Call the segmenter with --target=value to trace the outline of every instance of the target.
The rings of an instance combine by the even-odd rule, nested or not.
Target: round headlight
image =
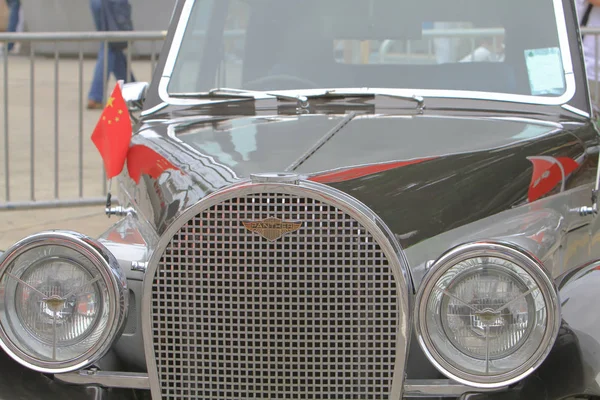
[[[117,261],[103,246],[91,239],[77,233],[56,231],[43,233],[26,238],[9,249],[0,259],[0,344],[11,357],[25,366],[41,372],[58,373],[76,370],[92,364],[104,355],[120,332],[124,322],[127,308],[126,281]]]
[[[558,299],[553,283],[537,260],[526,253],[509,245],[494,243],[474,243],[461,246],[444,255],[434,264],[422,283],[416,302],[415,319],[418,340],[426,355],[439,370],[452,379],[468,385],[491,388],[503,386],[516,382],[535,370],[550,352],[557,335],[560,324],[560,317]]]

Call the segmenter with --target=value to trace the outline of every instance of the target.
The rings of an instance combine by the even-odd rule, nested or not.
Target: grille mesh
[[[388,399],[394,370],[398,312],[396,284],[385,255],[370,233],[343,211],[315,199],[280,193],[260,193],[231,199],[205,210],[189,221],[175,234],[159,262],[152,288],[151,320],[158,377],[163,399]],[[245,228],[242,221],[257,221],[275,217],[287,221],[302,221],[302,228],[270,242]]]

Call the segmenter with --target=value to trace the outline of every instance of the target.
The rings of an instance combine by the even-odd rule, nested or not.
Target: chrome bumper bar
[[[417,379],[406,379],[404,385],[404,398],[435,397],[459,397],[467,393],[500,392],[506,390],[506,387],[502,388],[489,389],[477,388],[464,385],[448,379],[425,379],[421,380]]]
[[[106,387],[150,390],[149,376],[145,373],[130,373],[101,371],[90,369],[76,372],[61,374],[56,374],[55,378],[65,383],[81,385],[96,385]],[[447,379],[438,379],[426,380],[410,379],[405,381],[403,398],[436,397],[448,397],[455,398],[467,393],[478,393],[494,391],[502,391],[506,388],[495,389],[491,390],[487,389],[475,388],[460,384]]]
[[[148,390],[150,389],[149,379],[147,373],[135,373],[117,372],[101,371],[90,369],[81,371],[54,375],[56,379],[66,383],[89,386],[90,385],[96,385],[111,388],[141,389]]]

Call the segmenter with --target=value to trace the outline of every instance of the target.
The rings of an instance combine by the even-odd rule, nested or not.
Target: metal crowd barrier
[[[84,110],[87,98],[83,82],[94,74],[92,70],[84,72],[84,64],[95,64],[95,56],[90,61],[89,52],[84,51],[83,45],[91,42],[104,43],[104,71],[108,65],[108,43],[126,41],[127,77],[131,76],[133,59],[137,57],[135,44],[141,42],[151,42],[151,51],[145,62],[150,70],[147,76],[151,77],[157,61],[157,56],[166,35],[165,31],[149,32],[97,32],[63,33],[0,33],[0,42],[5,50],[4,56],[0,58],[0,63],[3,67],[2,76],[2,114],[3,148],[0,154],[3,166],[0,170],[0,211],[6,210],[77,206],[102,204],[106,201],[107,183],[99,156],[90,162],[90,136],[92,132],[89,128],[99,118],[100,112],[87,114]],[[61,75],[61,65],[67,62],[77,64],[76,76],[66,77],[66,86],[70,87],[76,81],[78,105],[60,103],[61,85],[65,85],[65,77]],[[18,60],[5,53],[9,42],[17,42],[28,51],[25,58],[22,54],[18,57],[19,68],[28,67],[28,78],[20,82],[10,81],[16,74],[10,66]],[[37,98],[36,94],[40,85],[49,85],[48,78],[39,80],[36,69],[42,61],[52,63],[53,75],[53,98]],[[66,114],[77,121],[77,132],[69,132],[69,137],[65,139],[60,117]],[[46,114],[48,106],[53,108],[53,120],[39,122],[36,118],[40,101],[46,102]],[[28,111],[18,110],[10,105],[16,100],[23,101],[22,96],[29,96]],[[13,133],[18,123],[21,130],[28,124],[28,140]],[[60,46],[66,42],[77,43],[78,51],[62,51]],[[61,189],[67,183],[71,188],[70,193],[64,197]],[[36,45],[47,48],[53,44],[54,51],[37,51]],[[65,175],[64,158],[77,158],[71,161]],[[103,92],[106,97],[108,87],[105,73],[103,81]],[[90,170],[97,174],[97,178],[89,178]],[[46,142],[45,148],[40,148],[38,141]],[[84,130],[84,118],[88,128]],[[19,71],[21,76],[25,76],[24,71]],[[52,153],[51,162],[47,153]],[[40,157],[45,158],[44,162],[39,161]]]
[[[97,45],[104,43],[104,70],[107,68],[108,42],[127,41],[127,77],[131,76],[134,61],[139,60],[135,45],[140,42],[151,42],[152,51],[141,62],[148,64],[148,79],[152,76],[161,44],[167,32],[152,32],[92,32],[70,33],[20,33],[16,34],[0,33],[0,41],[6,50],[8,42],[18,42],[29,50],[19,56],[19,66],[30,71],[19,71],[24,78],[22,82],[10,81],[14,74],[11,70],[11,56],[0,57],[0,63],[3,67],[0,89],[2,93],[1,122],[0,157],[0,211],[5,210],[62,207],[104,204],[106,199],[107,185],[100,158],[90,144],[91,128],[100,114],[84,111],[86,99],[84,81],[92,75],[91,71],[84,72],[84,64],[95,64],[95,58],[90,59],[83,47],[91,42]],[[431,29],[424,35],[431,40],[440,37],[471,38],[472,48],[476,46],[474,38],[486,36],[495,38],[504,34],[503,29],[483,29],[447,30]],[[74,76],[66,77],[67,86],[76,83],[77,105],[74,112],[72,105],[61,102],[61,73],[61,66],[65,63],[76,64]],[[41,85],[51,86],[52,98],[40,99],[50,104],[44,109],[48,114],[48,107],[52,108],[50,120],[40,123],[35,114],[40,114],[38,94]],[[392,53],[392,41],[383,41],[378,50],[380,59],[396,56]],[[600,28],[584,28],[582,34],[595,36],[596,55],[600,55]],[[428,49],[414,49],[408,41],[402,47],[403,53],[431,54],[431,42]],[[53,73],[49,79],[38,78],[42,61]],[[63,52],[60,46],[66,42],[78,44],[78,51]],[[65,129],[64,113],[76,121],[76,129]],[[22,103],[20,113],[12,102],[16,98]],[[36,50],[36,45],[51,48],[51,52]],[[596,60],[596,76],[600,76],[600,60]],[[232,31],[229,36],[240,37],[244,32]],[[593,90],[599,99],[600,85],[596,85]],[[103,83],[105,95],[109,89],[105,77]],[[66,140],[69,146],[65,146],[65,132],[70,135]],[[14,132],[19,130],[24,137]],[[63,190],[66,185],[72,190]],[[68,166],[65,174],[65,162]]]

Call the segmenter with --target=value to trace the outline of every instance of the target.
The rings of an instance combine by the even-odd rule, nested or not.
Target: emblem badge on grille
[[[274,241],[289,233],[299,230],[303,224],[303,222],[293,221],[286,221],[276,218],[269,218],[259,221],[242,221],[243,225],[250,231],[258,234],[269,241]]]

